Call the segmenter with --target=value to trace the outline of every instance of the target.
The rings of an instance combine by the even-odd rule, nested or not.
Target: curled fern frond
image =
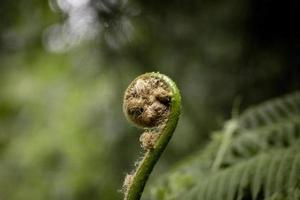
[[[180,113],[181,105],[181,97],[178,89],[175,83],[168,77],[159,73],[146,73],[136,78],[129,86],[125,92],[123,104],[123,110],[126,118],[137,126],[143,128],[144,132],[140,138],[141,145],[146,152],[135,170],[126,176],[123,186],[124,196],[124,200],[138,200],[141,196],[145,185],[151,172],[167,145],[177,125]]]

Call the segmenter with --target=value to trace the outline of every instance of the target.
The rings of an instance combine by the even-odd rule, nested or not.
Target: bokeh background
[[[261,0],[193,0],[189,1],[94,0],[1,0],[0,5],[0,200],[76,200],[95,199],[108,200],[121,199],[123,195],[119,191],[126,172],[133,168],[134,161],[141,155],[138,140],[140,130],[127,123],[122,114],[122,94],[129,82],[142,72],[157,71],[167,74],[178,84],[183,96],[183,112],[176,132],[166,151],[155,169],[153,178],[167,171],[177,162],[203,146],[209,139],[211,132],[221,127],[223,121],[231,117],[233,107],[242,112],[247,106],[300,89],[300,33],[299,29],[300,5],[299,1]]]

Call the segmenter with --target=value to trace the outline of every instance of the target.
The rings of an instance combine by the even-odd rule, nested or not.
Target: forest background
[[[122,194],[118,191],[121,187],[125,173],[133,169],[133,161],[140,156],[138,138],[141,131],[127,123],[122,113],[122,98],[124,90],[133,78],[142,73],[152,71],[158,71],[168,75],[179,85],[183,99],[183,112],[177,129],[171,142],[153,173],[159,175],[164,173],[180,160],[201,148],[210,138],[210,133],[222,127],[222,123],[231,117],[231,113],[234,107],[241,113],[247,106],[300,89],[300,33],[298,28],[300,3],[298,1],[238,0],[145,1],[133,0],[51,0],[47,1],[31,0],[1,0],[0,5],[0,199],[20,200],[39,199],[51,200],[96,199],[106,200],[121,199]]]

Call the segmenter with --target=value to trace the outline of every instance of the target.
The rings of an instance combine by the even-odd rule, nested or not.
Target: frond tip
[[[170,102],[172,94],[170,88],[165,80],[160,78],[160,77],[149,74],[144,75],[140,76],[131,83],[127,89],[124,96],[123,106],[123,110],[125,115],[129,121],[133,122],[135,125],[143,127],[152,127],[157,126],[163,123],[168,116],[170,111]]]

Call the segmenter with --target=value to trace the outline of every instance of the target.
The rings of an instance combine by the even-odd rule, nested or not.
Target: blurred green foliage
[[[0,184],[0,199],[20,200],[35,199],[120,199],[122,195],[116,191],[121,188],[125,171],[130,171],[132,160],[139,157],[138,136],[140,131],[128,125],[122,114],[122,94],[128,83],[136,76],[147,71],[160,71],[172,77],[177,83],[182,92],[183,100],[183,114],[175,135],[154,173],[159,174],[167,170],[169,166],[201,147],[209,137],[209,132],[220,126],[224,120],[230,117],[234,102],[240,101],[240,110],[253,103],[299,89],[299,32],[295,27],[300,14],[296,11],[300,3],[293,1],[239,1],[235,0],[219,1],[128,1],[96,0],[52,0],[46,1],[2,0],[0,4]]]

